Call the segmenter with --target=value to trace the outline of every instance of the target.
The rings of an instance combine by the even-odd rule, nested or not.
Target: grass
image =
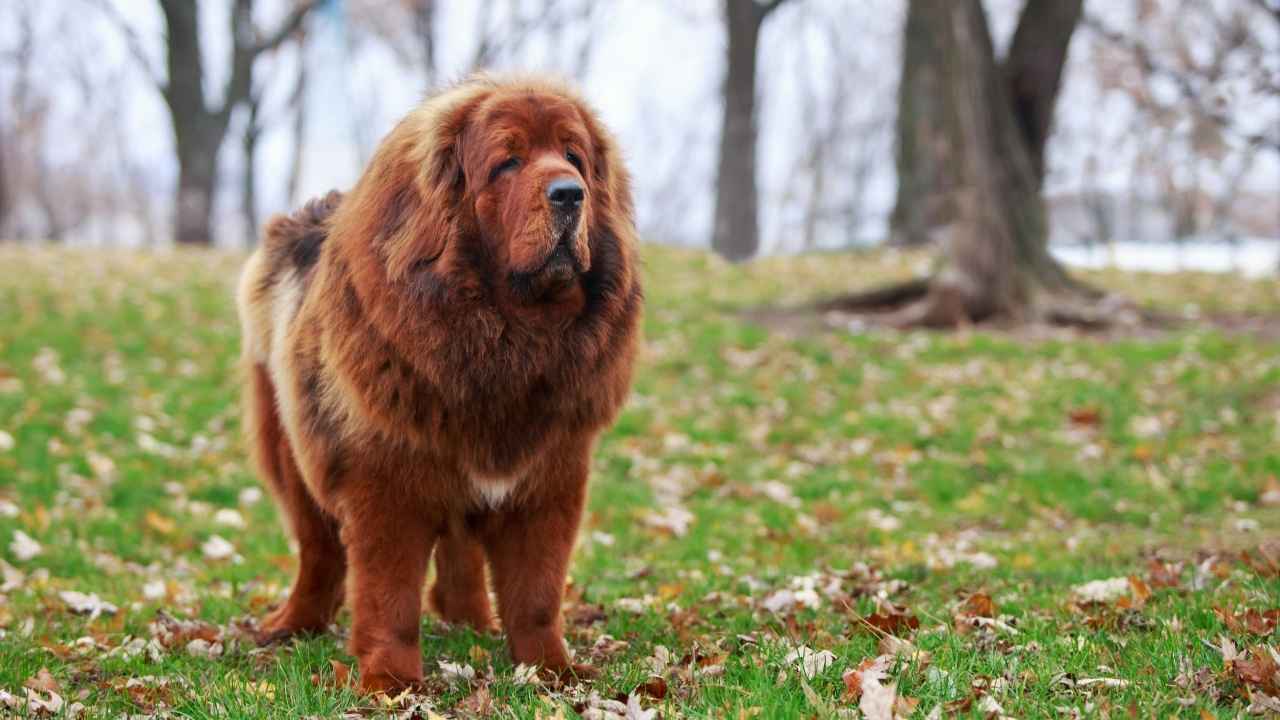
[[[1276,646],[1275,622],[1248,627],[1237,618],[1280,608],[1280,579],[1256,547],[1280,535],[1280,345],[1196,328],[1144,340],[1030,339],[973,332],[949,335],[832,332],[787,339],[746,322],[739,311],[765,303],[790,303],[903,272],[922,259],[888,253],[775,259],[733,268],[702,254],[651,247],[645,249],[647,283],[646,348],[631,402],[598,449],[590,509],[572,571],[569,643],[604,672],[595,684],[560,690],[517,682],[501,641],[423,619],[423,657],[433,690],[395,704],[360,698],[334,681],[352,660],[337,634],[263,651],[244,641],[239,624],[279,601],[291,578],[292,554],[270,500],[258,498],[238,437],[237,326],[230,294],[241,256],[0,249],[0,559],[0,689],[22,699],[26,682],[54,689],[90,717],[286,718],[396,715],[481,713],[525,718],[594,713],[645,684],[658,666],[667,694],[651,681],[639,704],[670,717],[854,716],[842,675],[883,651],[864,618],[915,617],[920,628],[890,628],[928,654],[893,659],[890,675],[919,718],[942,705],[944,714],[1031,717],[1137,712],[1142,717],[1236,717],[1259,692],[1220,651],[1224,636],[1238,647]],[[1109,274],[1094,277],[1158,307],[1216,312],[1280,313],[1280,283],[1200,275],[1156,276]],[[1074,590],[1087,581],[1134,576],[1122,597],[1090,604]],[[93,617],[71,613],[64,592],[93,594],[119,609]],[[788,654],[801,645],[835,657],[810,679]],[[972,629],[973,594],[992,598],[999,626]],[[449,683],[441,660],[471,666],[475,682]],[[215,536],[231,543],[231,557],[218,556]],[[688,510],[693,519],[682,529],[672,507]],[[27,558],[19,531],[41,548]]]

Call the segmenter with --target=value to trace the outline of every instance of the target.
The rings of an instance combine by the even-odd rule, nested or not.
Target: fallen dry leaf
[[[1088,582],[1073,588],[1073,594],[1079,601],[1108,603],[1113,602],[1130,593],[1132,587],[1128,577],[1116,577],[1107,579]]]
[[[1252,570],[1261,577],[1272,578],[1280,577],[1280,540],[1261,544],[1255,551],[1242,551],[1241,560]]]
[[[608,617],[603,606],[599,604],[579,603],[568,608],[564,614],[566,623],[573,626],[586,626],[606,621]]]
[[[657,709],[646,710],[642,708],[639,697],[633,694],[628,699],[625,720],[655,720],[657,716]]]
[[[338,687],[343,687],[349,685],[350,681],[350,666],[336,659],[331,659],[330,662],[334,675],[334,684]]]
[[[42,550],[42,546],[36,541],[24,532],[20,530],[15,530],[9,548],[15,559],[21,562],[25,562],[32,559],[41,554]]]
[[[24,683],[24,687],[43,693],[62,693],[61,689],[58,683],[47,668],[41,668],[38,672]]]
[[[1132,681],[1121,679],[1100,677],[1098,678],[1084,678],[1078,679],[1075,683],[1075,687],[1090,687],[1121,688],[1128,687]]]
[[[897,636],[906,635],[919,628],[920,623],[917,617],[904,608],[898,607],[889,603],[885,603],[878,607],[876,612],[868,616],[857,618],[855,622],[855,627],[869,628],[880,634],[893,635]]]
[[[1280,715],[1280,698],[1278,698],[1260,693],[1253,693],[1250,698],[1250,703],[1245,710],[1249,715],[1261,715],[1268,714],[1273,716]]]
[[[875,658],[866,659],[856,668],[846,671],[842,677],[846,690],[844,697],[848,700],[857,699],[859,709],[867,720],[894,720],[897,694],[896,683],[886,684],[888,670],[892,666],[893,658],[887,655],[882,655]]]
[[[647,680],[636,687],[631,694],[634,695],[648,697],[655,700],[662,700],[667,696],[668,690],[668,685],[666,680],[660,676],[651,676]]]
[[[1124,609],[1139,609],[1143,607],[1152,594],[1150,587],[1141,579],[1136,576],[1129,576],[1129,581],[1131,593],[1127,596],[1119,598],[1116,602],[1117,607]]]
[[[1261,611],[1250,609],[1236,613],[1220,607],[1215,607],[1214,612],[1231,631],[1237,633],[1245,633],[1263,637],[1271,635],[1275,630],[1280,620],[1280,609]]]
[[[826,670],[834,661],[836,657],[830,650],[815,651],[807,646],[802,645],[789,653],[784,659],[784,663],[790,665],[799,662],[801,672],[806,678],[811,680]]]
[[[536,685],[541,683],[538,677],[538,666],[521,663],[514,668],[512,680],[515,685]]]
[[[194,640],[201,640],[210,645],[220,642],[222,633],[218,627],[204,621],[196,620],[180,620],[161,611],[156,613],[156,620],[151,623],[149,628],[153,637],[163,648],[189,647]]]
[[[960,608],[959,612],[970,617],[996,618],[998,614],[998,610],[996,604],[988,594],[979,592],[971,594]]]
[[[172,535],[176,530],[176,524],[173,520],[163,516],[153,510],[148,510],[144,517],[144,521],[147,527],[159,534],[164,535]]]
[[[1166,563],[1153,559],[1149,562],[1147,583],[1154,589],[1169,588],[1177,588],[1180,584],[1180,578],[1183,568],[1182,563]]]
[[[445,678],[451,685],[460,683],[471,684],[476,679],[476,671],[469,665],[440,660],[438,663],[440,669]]]
[[[1249,649],[1248,658],[1237,657],[1229,663],[1230,669],[1236,680],[1267,695],[1280,696],[1280,663],[1274,650],[1265,646],[1257,646]]]
[[[216,534],[209,537],[201,547],[202,552],[205,557],[212,560],[220,560],[230,558],[235,552],[235,548],[233,544]]]
[[[684,507],[677,505],[671,505],[661,512],[650,511],[643,515],[641,519],[644,524],[657,530],[668,532],[677,537],[684,536],[695,519],[695,515]]]
[[[878,649],[880,654],[903,658],[908,661],[917,663],[921,667],[927,666],[931,661],[931,654],[921,650],[910,642],[891,635],[886,635],[880,638]]]
[[[457,704],[456,709],[469,714],[483,717],[491,714],[493,707],[493,702],[489,691],[487,687],[481,686]]]
[[[1280,479],[1273,475],[1268,478],[1267,482],[1259,496],[1259,504],[1263,506],[1272,507],[1280,506]]]
[[[49,696],[47,700],[41,697],[41,694],[28,688],[25,689],[28,711],[37,716],[46,713],[49,715],[56,715],[61,712],[65,704],[63,699],[57,692],[48,692]]]
[[[1100,409],[1094,406],[1088,406],[1071,409],[1068,413],[1068,418],[1073,425],[1088,427],[1096,427],[1100,425],[1102,417]]]
[[[103,614],[112,615],[119,611],[116,606],[99,598],[96,594],[86,594],[75,591],[61,591],[58,595],[73,613],[89,615],[91,620]]]

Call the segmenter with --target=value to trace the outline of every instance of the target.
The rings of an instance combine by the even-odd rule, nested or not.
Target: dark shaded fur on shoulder
[[[320,250],[329,233],[329,222],[345,195],[337,190],[332,190],[323,196],[310,199],[304,206],[287,215],[278,215],[269,220],[265,228],[263,246],[268,271],[262,275],[265,290],[279,278],[282,270],[293,269],[301,276],[306,275],[315,265],[320,255]]]

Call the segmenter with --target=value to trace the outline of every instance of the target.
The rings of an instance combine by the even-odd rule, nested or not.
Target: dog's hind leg
[[[259,471],[272,491],[299,546],[299,565],[298,574],[287,601],[263,620],[258,641],[265,643],[277,641],[299,633],[319,633],[325,630],[342,604],[344,580],[347,568],[345,551],[340,540],[338,523],[315,503],[303,481],[287,436],[283,433],[277,411],[273,385],[265,368],[256,364],[249,370],[251,374],[246,401],[246,422],[254,447],[254,453]]]
[[[460,517],[452,521],[446,533],[438,540],[434,551],[436,576],[430,592],[430,603],[441,619],[451,623],[468,625],[481,632],[487,632],[496,628],[489,600],[486,581],[484,548],[480,541],[467,526],[467,519]]]

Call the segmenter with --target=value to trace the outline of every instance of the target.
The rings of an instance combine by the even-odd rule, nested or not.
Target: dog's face
[[[591,265],[589,234],[592,223],[593,168],[596,152],[580,109],[573,103],[556,95],[529,93],[510,96],[497,95],[474,110],[461,137],[459,152],[466,185],[464,202],[470,206],[481,243],[518,300],[529,303],[549,299],[575,284]]]
[[[567,88],[543,81],[496,82],[480,77],[433,96],[398,124],[379,147],[361,179],[334,216],[333,233],[340,253],[351,270],[362,302],[382,306],[402,324],[423,306],[473,311],[486,310],[558,321],[621,300],[613,297],[630,285],[629,247],[635,242],[629,179],[612,138],[590,109]]]

